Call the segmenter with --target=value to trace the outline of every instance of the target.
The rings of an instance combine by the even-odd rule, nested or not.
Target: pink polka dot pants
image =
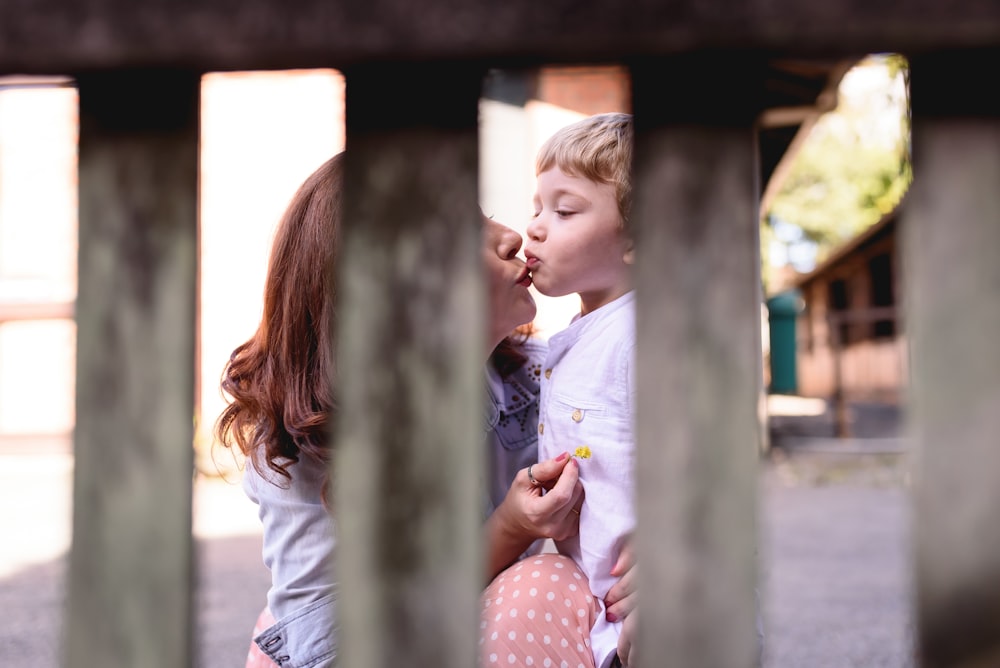
[[[598,608],[598,601],[592,596],[586,579],[575,563],[566,556],[546,553],[520,561],[498,575],[483,593],[480,629],[480,668],[522,667],[559,668],[595,668],[589,636]]]

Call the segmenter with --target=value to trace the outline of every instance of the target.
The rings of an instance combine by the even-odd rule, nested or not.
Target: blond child
[[[549,297],[578,293],[582,309],[566,329],[552,336],[542,372],[539,427],[539,460],[544,460],[568,451],[574,455],[585,494],[579,512],[579,534],[555,543],[560,554],[570,557],[582,572],[596,610],[592,610],[566,598],[567,607],[587,613],[579,616],[590,622],[586,638],[593,661],[579,664],[601,668],[612,665],[618,653],[622,622],[606,612],[604,599],[621,574],[614,568],[634,526],[634,393],[635,313],[631,274],[634,247],[627,227],[631,194],[631,172],[633,129],[631,114],[612,113],[588,117],[557,132],[541,147],[536,164],[537,186],[534,217],[528,228],[525,255],[535,288]],[[491,649],[492,655],[504,657],[503,649]]]

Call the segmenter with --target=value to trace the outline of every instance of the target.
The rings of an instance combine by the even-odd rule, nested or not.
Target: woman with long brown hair
[[[343,162],[341,153],[318,168],[296,192],[275,233],[265,286],[263,314],[255,335],[234,350],[222,378],[222,390],[232,398],[215,427],[222,445],[237,448],[247,459],[242,486],[257,505],[263,526],[263,560],[273,576],[266,609],[259,619],[247,666],[331,666],[338,646],[329,631],[336,619],[336,588],[331,570],[336,544],[333,520],[326,497],[331,446],[330,421],[337,408],[333,335],[336,286],[331,271],[338,246]],[[489,361],[486,366],[487,410],[487,458],[492,468],[486,529],[489,542],[487,574],[492,578],[542,538],[564,538],[578,531],[578,515],[573,511],[582,500],[575,462],[569,457],[537,463],[537,415],[538,375],[546,346],[536,338],[511,333],[535,317],[535,304],[528,290],[531,280],[523,261],[516,257],[522,243],[518,233],[483,216],[482,254],[489,295]],[[558,493],[542,494],[539,480]]]

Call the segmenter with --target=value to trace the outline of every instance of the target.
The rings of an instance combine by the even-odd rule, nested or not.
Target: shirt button
[[[546,379],[548,379],[550,378],[552,373],[552,369],[551,368],[544,371]]]
[[[572,420],[576,422],[580,422],[583,418],[583,412],[579,409],[575,409],[571,416]]]
[[[544,425],[543,423],[539,423],[538,429],[539,433],[540,434],[544,434]]]

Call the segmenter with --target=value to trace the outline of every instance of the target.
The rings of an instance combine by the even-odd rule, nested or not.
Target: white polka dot
[[[529,591],[529,593],[532,597],[536,596],[538,592],[537,588],[532,587]]]
[[[576,647],[578,652],[583,652],[585,648],[584,647],[582,644],[578,643],[577,643]]]
[[[511,653],[508,656],[508,663],[510,664],[514,664],[516,660],[515,654]]]
[[[518,564],[514,570],[516,571],[520,571],[523,567],[523,564]]]
[[[573,575],[576,579],[581,580],[582,578],[582,577],[579,573],[575,572],[574,571]]]
[[[526,641],[530,643],[534,642],[534,637],[532,633],[528,632],[526,635]]]
[[[559,581],[559,576],[556,574],[552,574],[550,577],[551,581],[555,582]]]
[[[512,630],[508,634],[508,639],[512,641],[516,639],[516,632]]]
[[[535,610],[533,609],[529,609],[526,614],[529,619],[534,619],[536,614]]]
[[[514,583],[515,582],[519,582],[521,580],[521,576],[519,575],[518,575],[513,578]]]
[[[578,668],[585,668],[584,664],[580,663],[579,663],[577,667]]]
[[[545,615],[545,620],[549,622],[553,621],[552,620],[552,614],[547,612]]]
[[[498,605],[502,604],[503,600],[504,600],[503,597],[498,597],[496,600],[496,604]]]
[[[491,663],[495,663],[499,660],[497,654],[493,653],[494,654],[490,654],[489,659]]]
[[[569,625],[569,619],[565,618],[562,618],[561,621],[563,625],[564,626],[568,627]]]
[[[569,668],[569,665],[567,661],[563,660],[560,664],[560,668]]]
[[[534,660],[532,656],[527,656],[525,659],[525,665],[526,665],[530,666],[534,664]]]
[[[543,665],[547,668],[552,665],[552,660],[546,657],[544,660]]]
[[[509,613],[509,617],[513,618],[517,617],[518,611],[516,608],[512,608]]]
[[[491,635],[490,638],[495,641],[498,637],[498,632],[494,631]]]
[[[497,615],[495,617],[495,621],[499,621],[502,617],[502,613],[497,613]]]
[[[541,559],[536,559],[533,563],[537,565],[543,563],[543,560]]]
[[[586,615],[586,610],[581,608],[582,609],[578,609],[577,614],[578,616],[582,618],[583,617]]]
[[[591,642],[589,638],[585,638],[584,642],[587,647],[589,647],[591,646]]]
[[[571,600],[567,598],[568,599],[564,599],[564,604],[566,607],[570,607],[573,605],[572,604]]]
[[[539,571],[533,571],[532,573],[532,577],[535,578],[539,578],[541,574]]]
[[[546,596],[547,600],[552,601],[556,598],[554,592],[549,591]]]
[[[505,586],[500,586],[498,590],[498,593],[503,593],[505,589]]]
[[[577,591],[578,587],[574,584],[572,582],[569,586],[570,591]]]
[[[512,595],[512,598],[516,598],[519,597],[520,593],[520,590],[515,590]]]
[[[486,622],[485,620],[481,622],[480,627],[481,629],[485,629],[487,625],[487,620]]]
[[[551,640],[550,636],[546,635],[544,636],[543,637],[543,642],[546,646],[547,645],[551,644]]]
[[[561,645],[563,648],[567,648],[569,645],[568,639],[564,638],[561,641]]]
[[[485,603],[485,607],[487,608],[491,606],[493,602],[492,599],[487,598]]]

